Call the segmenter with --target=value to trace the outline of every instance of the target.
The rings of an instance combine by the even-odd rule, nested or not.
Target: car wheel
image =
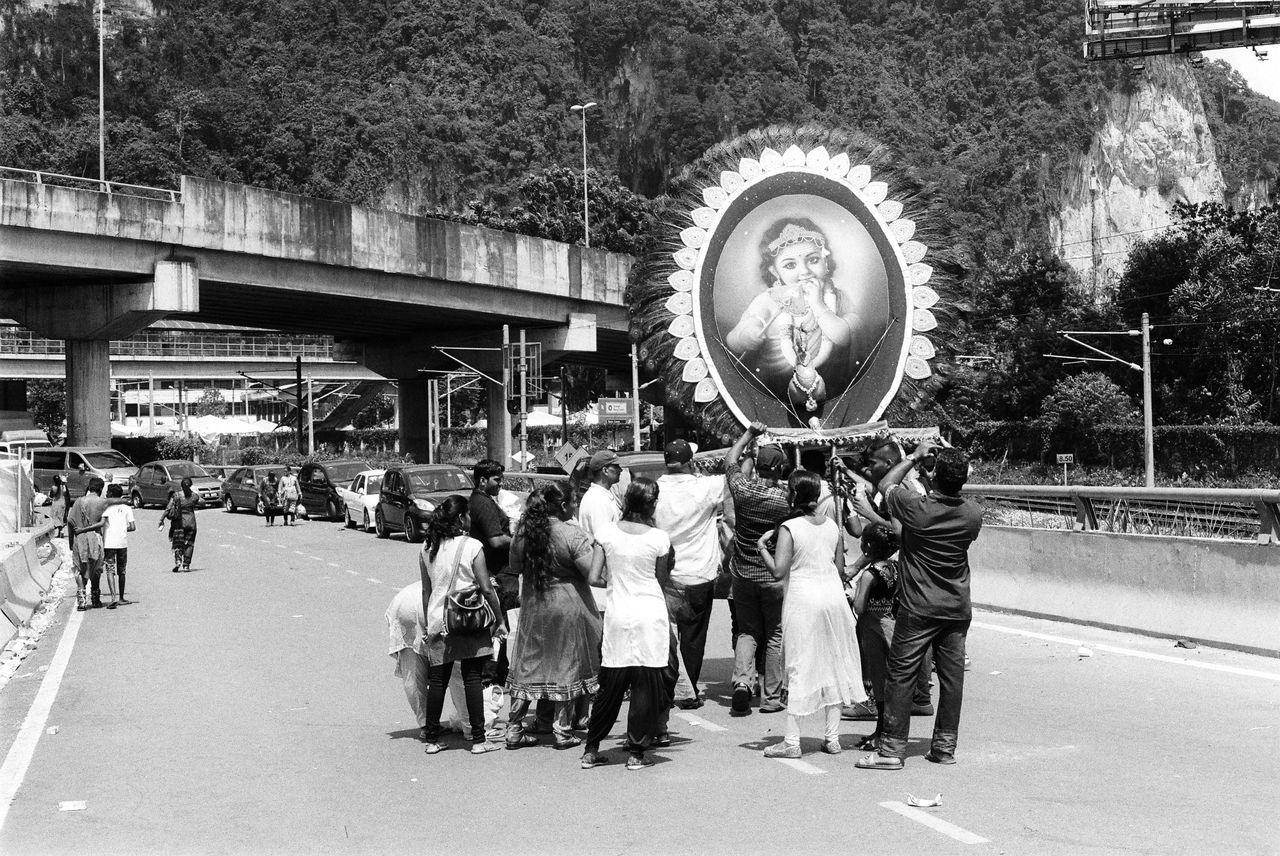
[[[223,497],[223,507],[226,512],[233,513],[236,511],[236,506],[231,496],[228,494]]]
[[[344,507],[343,517],[344,521],[344,525],[348,528],[356,528],[356,521],[351,516],[349,510]]]
[[[390,532],[386,525],[385,518],[380,508],[375,513],[375,530],[378,538],[386,539],[390,536]]]
[[[367,510],[363,512],[362,523],[362,529],[367,532],[372,528],[368,512]]]
[[[264,516],[266,512],[266,507],[264,501],[259,497],[256,501],[254,512],[259,516]]]
[[[335,521],[345,515],[345,511],[339,507],[335,501],[331,499],[326,502],[325,509],[327,519]]]
[[[416,518],[411,514],[407,514],[405,518],[405,536],[407,541],[411,543],[419,543],[423,541],[424,535],[420,525]]]
[[[144,507],[143,499],[139,492],[135,491],[130,498],[132,507],[136,509],[140,509]]]

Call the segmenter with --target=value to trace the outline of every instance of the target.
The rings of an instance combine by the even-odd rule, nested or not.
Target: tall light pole
[[[98,0],[97,6],[98,28],[98,85],[99,153],[99,182],[105,182],[105,125],[104,92],[104,22],[105,0]]]
[[[579,113],[581,117],[582,133],[582,145],[583,165],[582,169],[583,191],[583,212],[584,234],[584,245],[590,248],[589,225],[588,192],[587,185],[587,148],[586,125],[587,111],[592,108],[598,106],[596,102],[592,101],[584,103],[572,105],[571,110]]]

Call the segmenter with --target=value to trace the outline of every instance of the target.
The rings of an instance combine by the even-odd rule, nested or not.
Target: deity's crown
[[[794,223],[789,223],[784,228],[779,236],[767,246],[771,256],[776,256],[784,247],[806,242],[812,242],[822,251],[824,256],[829,253],[826,249],[824,236],[820,233],[800,226]]]

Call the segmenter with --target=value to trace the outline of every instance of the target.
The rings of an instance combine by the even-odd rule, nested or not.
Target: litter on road
[[[907,805],[914,807],[938,807],[942,805],[942,798],[940,793],[933,798],[918,798],[909,793],[907,795]]]

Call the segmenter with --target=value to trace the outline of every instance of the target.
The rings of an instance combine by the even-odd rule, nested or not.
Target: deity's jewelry
[[[829,255],[824,236],[820,233],[804,228],[794,223],[789,223],[782,231],[778,238],[771,242],[767,248],[770,255],[775,257],[785,247],[801,243],[810,242],[815,244],[819,249],[824,257]]]

